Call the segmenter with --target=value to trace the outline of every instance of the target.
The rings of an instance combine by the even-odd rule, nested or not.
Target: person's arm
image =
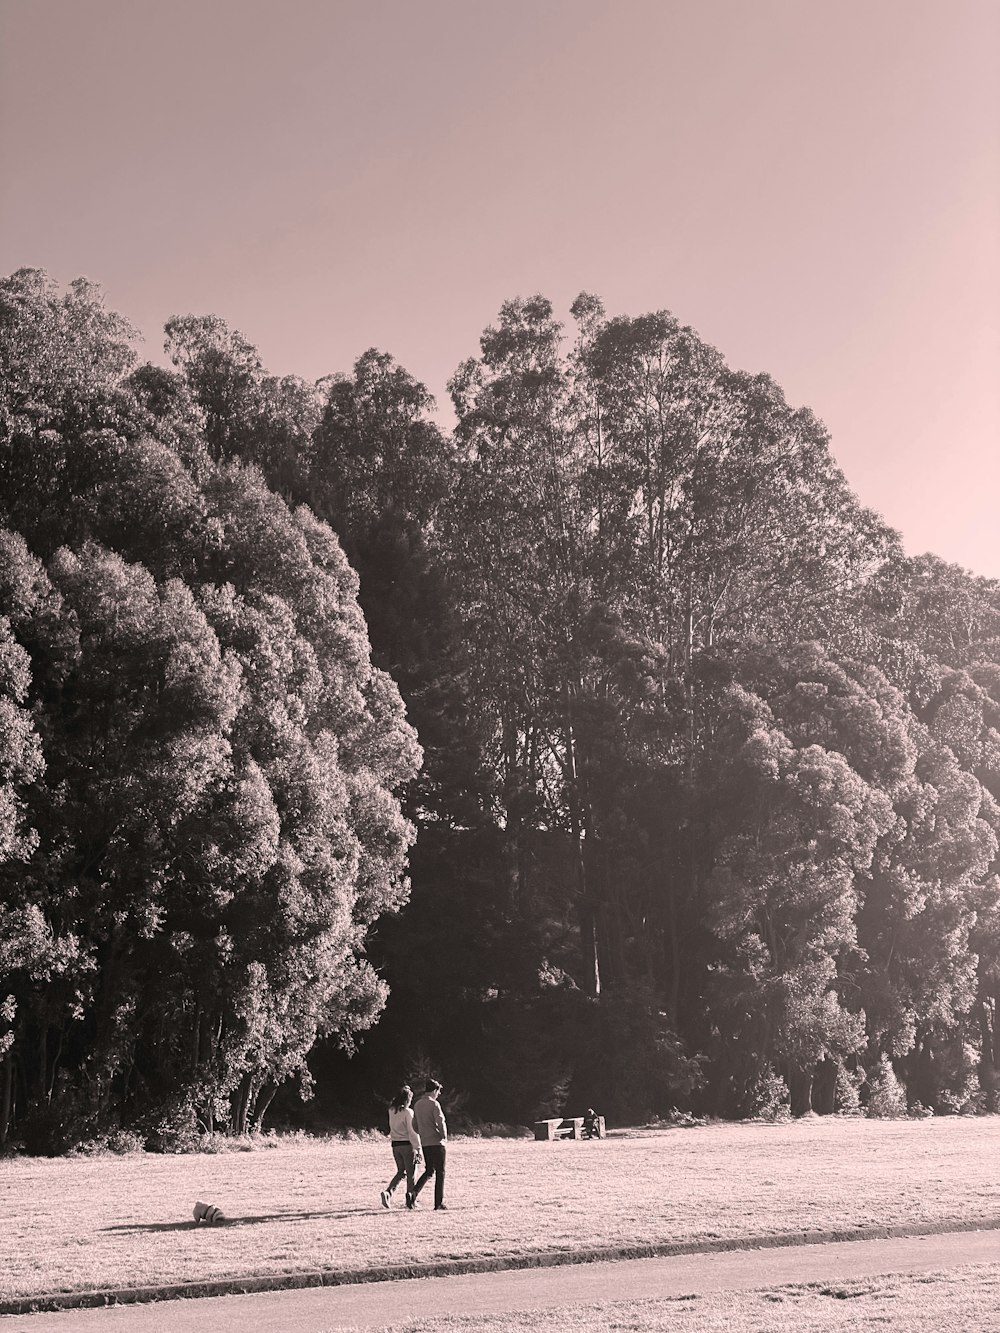
[[[408,1136],[411,1144],[413,1148],[415,1157],[420,1157],[422,1153],[421,1141],[415,1127],[413,1112],[411,1108],[406,1108],[405,1113],[405,1117]]]
[[[438,1102],[434,1101],[433,1105],[434,1107],[435,1125],[442,1142],[447,1141],[447,1126],[443,1110]]]

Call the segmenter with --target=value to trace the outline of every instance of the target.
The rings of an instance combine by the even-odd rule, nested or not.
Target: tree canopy
[[[449,384],[456,424],[445,431],[427,389],[380,349],[315,382],[269,375],[254,345],[216,316],[173,316],[165,326],[170,369],[136,363],[133,330],[82,280],[63,293],[42,273],[22,269],[0,286],[0,1136],[56,1146],[124,1124],[163,1144],[180,1125],[246,1130],[273,1104],[289,1120],[303,1117],[282,1087],[316,1088],[313,1118],[366,1118],[402,1075],[438,1070],[469,1118],[523,1121],[586,1101],[623,1120],[682,1108],[731,1115],[851,1108],[891,1061],[911,1100],[941,1111],[993,1107],[1000,1092],[1000,586],[930,556],[906,557],[896,534],[854,497],[821,423],[766,376],[739,372],[667,311],[609,318],[597,296],[579,296],[568,333],[543,295],[507,301]]]
[[[386,986],[364,954],[370,923],[407,901],[405,858],[415,832],[400,808],[399,792],[419,769],[420,750],[393,681],[373,663],[355,575],[331,529],[302,505],[291,509],[256,467],[212,433],[238,413],[233,401],[214,418],[183,381],[132,368],[127,328],[104,312],[96,292],[76,284],[67,299],[35,273],[19,273],[0,286],[3,380],[0,616],[5,734],[0,915],[6,960],[4,1134],[11,1120],[58,1107],[67,1134],[115,1117],[155,1122],[182,1104],[208,1128],[221,1119],[243,1130],[291,1075],[309,1079],[306,1056],[321,1034],[349,1046],[385,1005]]]

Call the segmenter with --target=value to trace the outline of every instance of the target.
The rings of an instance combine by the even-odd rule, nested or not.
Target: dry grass
[[[335,1267],[345,1269],[542,1250],[681,1241],[995,1217],[1000,1211],[1000,1117],[899,1122],[815,1119],[779,1126],[737,1125],[637,1134],[594,1143],[482,1139],[455,1140],[449,1147],[448,1213],[425,1209],[407,1214],[399,1198],[388,1214],[378,1206],[378,1191],[392,1173],[392,1158],[386,1143],[329,1141],[286,1144],[269,1151],[201,1156],[0,1160],[0,1212],[5,1219],[0,1297],[90,1288],[137,1286]],[[223,1228],[194,1227],[190,1212],[196,1199],[220,1205],[232,1221]]]
[[[606,1333],[800,1333],[848,1333],[860,1329],[892,1328],[893,1333],[957,1333],[975,1329],[979,1333],[996,1333],[1000,1328],[1000,1265],[980,1265],[929,1275],[878,1278],[830,1285],[788,1286],[757,1292],[570,1306],[493,1316],[445,1317],[393,1325],[394,1333],[467,1333]]]

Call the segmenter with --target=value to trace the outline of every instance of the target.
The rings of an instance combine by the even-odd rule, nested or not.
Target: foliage
[[[834,1111],[839,1114],[853,1116],[862,1114],[861,1088],[866,1078],[862,1070],[852,1071],[843,1064],[837,1064],[834,1098]]]
[[[132,377],[124,332],[91,290],[75,286],[69,300],[36,275],[19,274],[4,285],[3,519],[24,529],[0,533],[0,703],[6,722],[0,793],[0,965],[5,976],[3,1137],[12,1121],[57,1147],[109,1124],[143,1122],[159,1145],[222,1123],[241,1133],[261,1118],[277,1086],[306,1071],[306,1055],[321,1034],[348,1044],[379,1017],[387,989],[363,955],[371,922],[406,900],[405,856],[413,834],[395,795],[418,769],[419,750],[393,681],[373,664],[353,573],[332,531],[304,508],[292,509],[217,434],[236,406],[201,419],[182,387],[154,374]],[[22,464],[32,451],[72,480],[64,490]]]
[[[174,316],[165,327],[171,369],[135,365],[133,332],[82,280],[63,293],[43,274],[24,269],[0,283],[0,1139],[16,1128],[52,1145],[133,1125],[161,1150],[259,1126],[267,1110],[288,1122],[377,1124],[400,1076],[427,1070],[442,1078],[453,1117],[508,1124],[595,1104],[613,1122],[685,1113],[748,1116],[858,1111],[860,1069],[871,1069],[866,1107],[899,1106],[901,1077],[913,1101],[936,1111],[1000,1105],[1000,587],[929,555],[905,557],[896,534],[852,495],[821,424],[766,376],[738,372],[668,311],[609,317],[595,295],[579,296],[569,336],[544,295],[508,300],[449,384],[456,425],[445,431],[426,388],[377,348],[315,383],[269,374],[255,346],[216,316]]]
[[[868,1118],[883,1119],[904,1117],[907,1113],[907,1102],[905,1089],[899,1081],[888,1057],[883,1056],[868,1078],[868,1094],[865,1106],[865,1113]]]
[[[783,1078],[769,1065],[757,1073],[747,1092],[746,1109],[747,1118],[778,1122],[788,1119],[790,1115],[790,1092]]]

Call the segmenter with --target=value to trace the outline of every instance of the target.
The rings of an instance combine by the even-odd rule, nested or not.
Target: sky
[[[809,406],[830,430],[834,455],[857,494],[899,530],[910,554],[928,551],[989,577],[1000,572],[1000,0],[263,0],[0,0],[0,273],[40,266],[62,283],[84,274],[143,332],[145,357],[162,360],[162,325],[171,314],[216,313],[257,345],[270,372],[314,378],[349,367],[369,345],[388,351],[445,403],[447,381],[507,298],[543,292],[564,318],[581,289],[600,295],[610,315],[669,309],[739,368],[772,374],[793,406]]]

